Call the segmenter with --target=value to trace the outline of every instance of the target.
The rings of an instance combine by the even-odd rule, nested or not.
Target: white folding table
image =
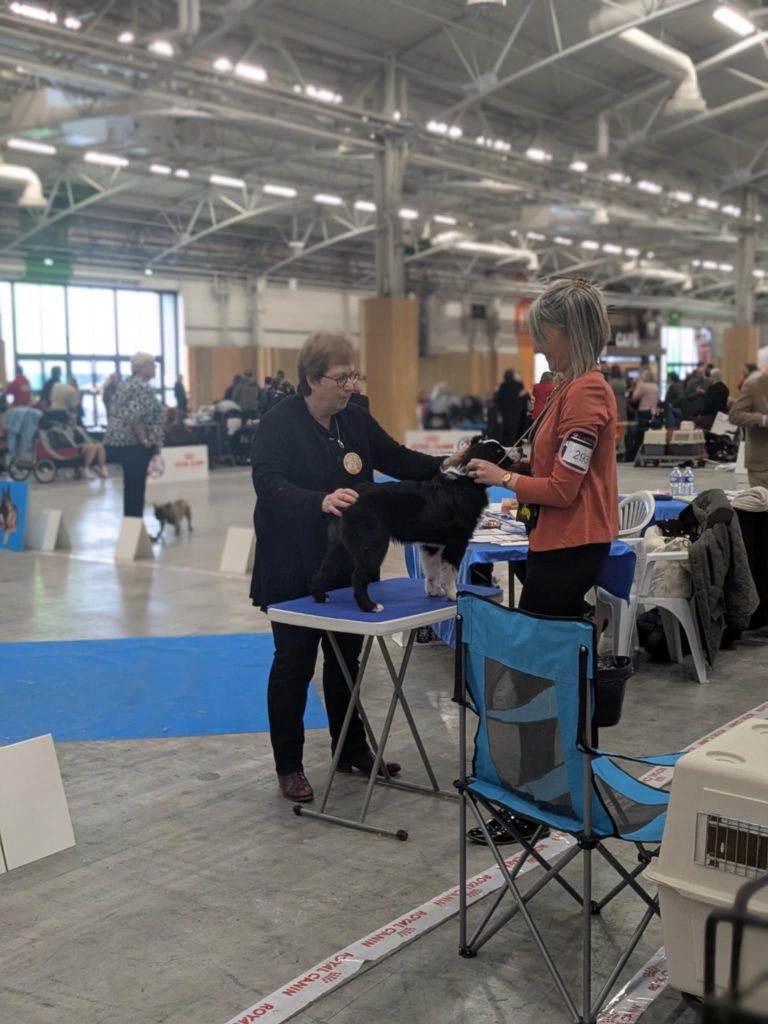
[[[323,630],[327,636],[350,690],[351,697],[318,811],[297,803],[294,808],[296,815],[305,815],[364,831],[404,840],[409,837],[406,829],[391,830],[365,823],[375,784],[433,796],[456,798],[456,794],[440,788],[403,689],[415,637],[418,628],[455,618],[457,604],[442,597],[426,597],[422,580],[394,579],[370,584],[369,592],[374,602],[383,605],[383,612],[366,614],[358,608],[350,588],[331,591],[327,602],[321,604],[308,597],[269,606],[267,612],[270,620],[285,624]],[[348,818],[326,812],[336,771],[355,706],[358,710],[374,755],[374,765],[368,781],[361,809],[357,818]],[[430,783],[429,787],[394,779],[387,774],[384,753],[397,705],[401,706]],[[377,739],[359,698],[374,639],[377,642],[393,686],[393,692],[380,734]],[[336,633],[356,634],[364,637],[357,678],[352,679],[338,645]],[[399,667],[395,665],[384,638],[395,633],[404,633],[406,641]],[[464,585],[461,589],[493,599],[501,597],[499,589]]]

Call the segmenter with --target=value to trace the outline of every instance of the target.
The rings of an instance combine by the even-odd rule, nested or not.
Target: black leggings
[[[271,623],[275,646],[275,655],[268,680],[268,706],[271,740],[278,774],[289,774],[303,769],[304,719],[309,684],[314,673],[319,643],[323,651],[323,687],[333,751],[336,746],[349,702],[349,689],[326,634],[320,630],[277,623]],[[355,758],[368,750],[364,729],[356,709],[352,716],[343,752],[346,758]],[[363,638],[358,635],[336,633],[336,638],[352,679],[356,677]]]
[[[540,552],[529,552],[524,583],[519,605],[520,610],[557,617],[582,617],[584,609],[584,594],[597,583],[610,550],[609,542]]]
[[[123,472],[123,495],[124,517],[142,517],[144,512],[147,472],[149,464],[156,451],[155,446],[131,445],[119,446],[109,445],[106,450],[107,461],[121,464]]]

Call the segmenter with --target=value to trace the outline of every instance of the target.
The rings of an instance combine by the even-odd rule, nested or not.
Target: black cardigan
[[[340,487],[354,487],[373,480],[373,469],[401,479],[425,480],[433,477],[443,460],[413,451],[397,443],[364,409],[353,404],[334,416],[330,434],[311,415],[302,396],[296,394],[284,399],[262,418],[252,446],[252,476],[257,499],[253,517],[257,540],[250,596],[254,604],[261,607],[307,595],[312,578],[322,561],[327,545],[327,528],[330,518],[320,507],[325,496]],[[353,476],[344,468],[343,459],[348,453],[356,453],[362,462],[362,470]],[[350,568],[342,566],[334,587],[350,584]],[[343,445],[337,443],[337,430]]]

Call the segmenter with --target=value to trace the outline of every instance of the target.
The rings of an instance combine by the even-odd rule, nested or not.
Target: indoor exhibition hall
[[[0,0],[0,1024],[755,1024],[768,1021],[768,2],[748,0]]]

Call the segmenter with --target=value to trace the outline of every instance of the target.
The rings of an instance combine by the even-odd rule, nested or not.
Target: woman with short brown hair
[[[316,332],[305,341],[298,359],[298,394],[285,397],[262,418],[252,448],[252,475],[257,498],[254,515],[257,543],[251,591],[252,602],[266,610],[268,605],[308,595],[311,580],[326,553],[329,516],[339,516],[358,499],[358,485],[372,481],[374,468],[394,477],[421,480],[433,477],[440,467],[442,460],[409,450],[392,439],[364,408],[349,402],[360,376],[354,368],[353,344],[343,335]],[[349,702],[349,689],[328,640],[321,630],[271,623],[276,648],[268,685],[270,732],[281,794],[291,801],[311,801],[314,794],[303,767],[303,717],[319,644],[324,648],[323,689],[334,751]],[[374,760],[360,719],[354,711],[337,770],[370,774]],[[335,634],[351,678],[356,676],[363,637]],[[340,564],[335,588],[350,585],[351,566]],[[400,765],[387,763],[389,775],[398,774]]]

